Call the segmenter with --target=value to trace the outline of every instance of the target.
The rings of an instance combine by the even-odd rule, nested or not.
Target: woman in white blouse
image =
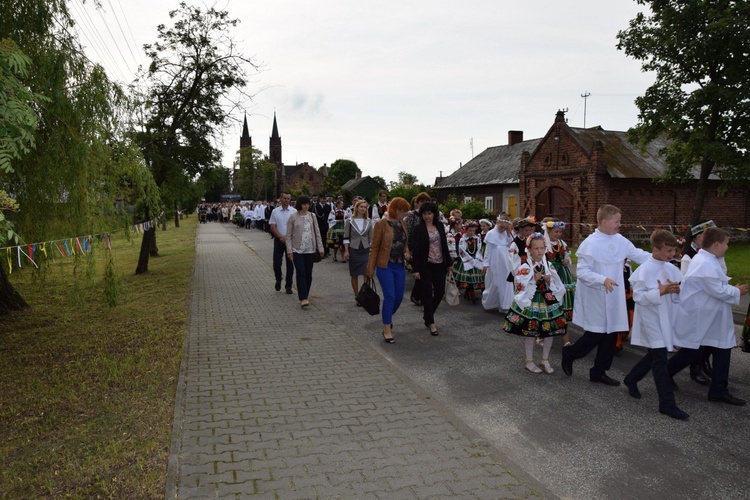
[[[367,217],[368,211],[367,202],[363,200],[356,203],[354,207],[352,217],[346,220],[344,230],[344,259],[348,261],[352,288],[355,296],[355,305],[360,306],[356,299],[359,290],[358,277],[366,275],[371,240],[373,232],[374,222]]]
[[[302,194],[296,201],[297,212],[292,214],[287,221],[286,244],[287,258],[294,263],[298,296],[302,308],[309,306],[308,298],[312,280],[312,272],[315,254],[317,251],[322,258],[324,250],[317,219],[309,210],[310,206],[310,198]]]

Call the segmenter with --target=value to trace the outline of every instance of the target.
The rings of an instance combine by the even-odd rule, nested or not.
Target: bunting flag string
[[[91,251],[94,238],[98,241],[103,241],[106,249],[112,250],[111,235],[118,231],[112,231],[99,234],[85,235],[49,241],[4,247],[0,247],[0,251],[5,248],[9,275],[14,269],[14,254],[17,268],[22,268],[25,261],[30,262],[35,268],[39,267],[37,263],[39,251],[44,254],[44,259],[51,257],[54,262],[55,250],[63,257],[75,256],[77,252],[84,255]],[[132,234],[142,234],[157,225],[159,221],[155,219],[129,226],[127,230]],[[50,246],[51,254],[47,254],[47,245]]]

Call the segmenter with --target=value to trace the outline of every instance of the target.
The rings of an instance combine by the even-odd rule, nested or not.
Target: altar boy
[[[673,324],[679,302],[680,283],[682,279],[681,271],[671,263],[678,245],[677,239],[672,233],[663,229],[657,229],[651,234],[652,258],[638,268],[630,277],[635,305],[633,326],[631,336],[631,344],[648,348],[647,354],[633,367],[624,380],[631,396],[637,399],[642,398],[636,383],[652,370],[659,400],[659,412],[680,420],[687,420],[689,415],[677,407],[667,368],[667,351],[674,351],[674,328]]]
[[[651,254],[637,248],[628,240],[618,233],[621,223],[621,212],[616,206],[604,205],[597,212],[598,229],[582,242],[576,253],[578,259],[577,270],[577,285],[572,322],[584,329],[584,335],[571,346],[563,347],[561,365],[565,374],[571,377],[573,361],[586,355],[597,346],[597,352],[594,364],[589,373],[590,381],[617,387],[621,383],[608,376],[605,371],[611,367],[617,339],[617,332],[630,330],[626,305],[624,279],[622,269],[626,258],[641,264],[648,260]]]
[[[728,278],[722,269],[720,261],[727,251],[729,242],[729,234],[720,228],[710,227],[704,232],[701,248],[692,260],[683,281],[681,293],[681,302],[677,312],[675,323],[675,345],[682,347],[668,362],[668,372],[672,376],[700,357],[699,347],[706,346],[712,347],[713,365],[713,372],[707,400],[739,406],[745,405],[746,401],[730,394],[728,390],[728,381],[731,351],[737,344],[733,319],[732,306],[739,304],[740,296],[748,292],[748,285],[731,286],[728,282]]]

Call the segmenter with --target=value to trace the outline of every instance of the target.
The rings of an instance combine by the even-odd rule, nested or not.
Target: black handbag
[[[380,313],[380,298],[375,288],[374,280],[366,280],[361,286],[356,298],[357,302],[371,315],[376,315]]]

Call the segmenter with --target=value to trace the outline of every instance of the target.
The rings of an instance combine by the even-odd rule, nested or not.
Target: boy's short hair
[[[603,220],[607,220],[615,217],[616,215],[621,214],[621,210],[615,206],[606,204],[600,207],[597,212],[597,223],[601,224]]]
[[[677,247],[679,244],[677,238],[670,232],[664,229],[657,229],[652,232],[650,237],[650,241],[652,248],[656,249],[660,249],[664,247]]]
[[[703,240],[700,248],[709,248],[716,243],[720,243],[725,241],[729,239],[730,237],[729,233],[723,229],[715,227],[708,227],[703,233]]]

